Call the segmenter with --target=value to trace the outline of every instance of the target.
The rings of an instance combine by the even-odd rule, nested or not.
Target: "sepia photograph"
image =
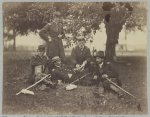
[[[19,115],[23,114],[32,115],[148,115],[147,72],[147,46],[148,30],[147,17],[148,19],[147,0],[142,1],[126,2],[109,2],[104,1],[96,2],[14,2],[2,2],[3,34],[3,71],[2,114],[7,115]]]

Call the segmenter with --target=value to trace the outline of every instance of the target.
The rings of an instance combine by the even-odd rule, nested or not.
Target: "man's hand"
[[[81,66],[82,65],[77,64],[76,66],[77,67],[72,70],[76,71],[79,71]]]
[[[94,75],[93,79],[96,80],[98,79],[98,76],[96,75]]]
[[[76,68],[78,68],[82,65],[77,64],[76,63]]]
[[[62,38],[62,35],[60,34],[57,36],[60,38]]]
[[[81,67],[84,67],[87,63],[86,59],[82,64]]]
[[[108,75],[107,74],[103,74],[102,77],[103,78],[108,78]]]
[[[51,42],[52,40],[50,36],[48,36],[48,42]]]
[[[79,70],[80,72],[84,70],[84,68],[87,63],[86,59],[82,64],[82,65],[79,66]]]
[[[83,68],[81,65],[77,64],[76,67],[75,69],[74,67],[74,71],[76,71],[80,72],[84,69]]]
[[[52,72],[56,71],[54,70],[56,69],[52,69]]]
[[[80,65],[77,69],[79,70],[77,71],[81,71],[80,72],[84,70],[84,65]]]
[[[68,74],[69,80],[72,76],[72,74]]]

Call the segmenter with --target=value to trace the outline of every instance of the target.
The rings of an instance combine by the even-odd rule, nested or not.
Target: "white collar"
[[[102,68],[103,64],[103,61],[100,65],[99,63],[99,67]]]

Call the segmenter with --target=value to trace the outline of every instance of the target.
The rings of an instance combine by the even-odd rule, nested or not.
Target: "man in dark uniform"
[[[106,78],[108,78],[119,86],[121,86],[122,85],[120,80],[119,79],[118,74],[112,67],[111,63],[109,62],[105,62],[104,59],[104,52],[102,51],[98,51],[96,54],[95,58],[95,62],[93,63],[96,63],[92,65],[92,69],[91,70],[93,73],[93,81],[95,82],[96,86],[99,86],[100,81],[101,82],[104,89],[104,92],[111,91],[116,92],[114,93],[118,94],[119,97],[122,96],[122,92],[115,86],[109,82]]]
[[[66,82],[67,81],[72,78],[73,73],[72,69],[71,71],[69,67],[68,69],[69,66],[67,66],[63,64],[62,65],[61,59],[57,56],[56,56],[52,58],[53,68],[51,73],[52,75],[53,81],[57,82],[60,81]]]
[[[86,46],[85,45],[85,40],[83,36],[81,36],[77,38],[78,40],[78,45],[74,48],[73,49],[71,55],[71,56],[73,60],[73,64],[77,66],[76,67],[79,71],[83,71],[81,70],[84,69],[85,66],[87,66],[89,61],[91,57],[90,49]]]
[[[40,30],[39,34],[42,39],[46,41],[46,45],[47,51],[46,49],[46,54],[48,57],[51,62],[51,59],[56,56],[59,56],[63,62],[65,58],[65,56],[64,49],[62,41],[62,39],[64,36],[63,30],[63,26],[61,22],[61,14],[59,12],[55,12],[54,14],[54,18],[53,22],[49,23]],[[52,69],[52,68],[48,68],[51,69]],[[50,65],[48,66],[50,67]]]

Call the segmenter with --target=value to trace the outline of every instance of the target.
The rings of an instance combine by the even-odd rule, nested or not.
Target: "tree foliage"
[[[126,25],[125,25],[127,29],[127,30],[132,31],[139,30],[143,31],[145,26],[146,26],[147,22],[147,13],[146,4],[144,3],[131,3],[132,7],[133,7],[133,11],[130,16],[130,18],[129,16],[126,20]]]
[[[96,33],[96,31],[100,29],[100,25],[102,22],[105,23],[107,38],[107,39],[114,34],[112,41],[116,41],[119,37],[119,33],[122,29],[122,26],[125,25],[127,30],[136,30],[134,29],[142,30],[142,27],[146,25],[146,8],[145,4],[138,2],[103,2],[105,3],[99,2],[80,2],[76,3],[70,2],[66,3],[60,2],[51,3],[37,2],[32,2],[28,3],[4,3],[3,5],[4,27],[6,27],[9,33],[9,30],[15,30],[15,31],[17,35],[19,34],[23,35],[27,34],[32,31],[33,32],[37,33],[37,30],[42,28],[45,24],[52,21],[53,20],[54,12],[58,11],[62,13],[63,19],[64,30],[66,34],[66,35],[70,35],[70,38],[69,36],[65,38],[68,42],[68,46],[76,42],[76,36],[80,35],[82,34],[87,40],[91,38],[91,35]],[[111,33],[107,33],[111,31],[110,30],[112,31]]]
[[[13,30],[14,30],[18,33],[16,34],[22,34],[20,35],[27,34],[27,30],[30,28],[28,24],[27,26],[28,20],[28,18],[26,12],[27,14],[28,7],[30,3],[24,3],[26,4],[19,3],[15,4],[17,3],[4,3],[3,6],[3,12],[4,10],[3,14],[4,18],[3,16],[4,20],[3,18],[4,23],[4,27],[7,28],[8,31]]]

